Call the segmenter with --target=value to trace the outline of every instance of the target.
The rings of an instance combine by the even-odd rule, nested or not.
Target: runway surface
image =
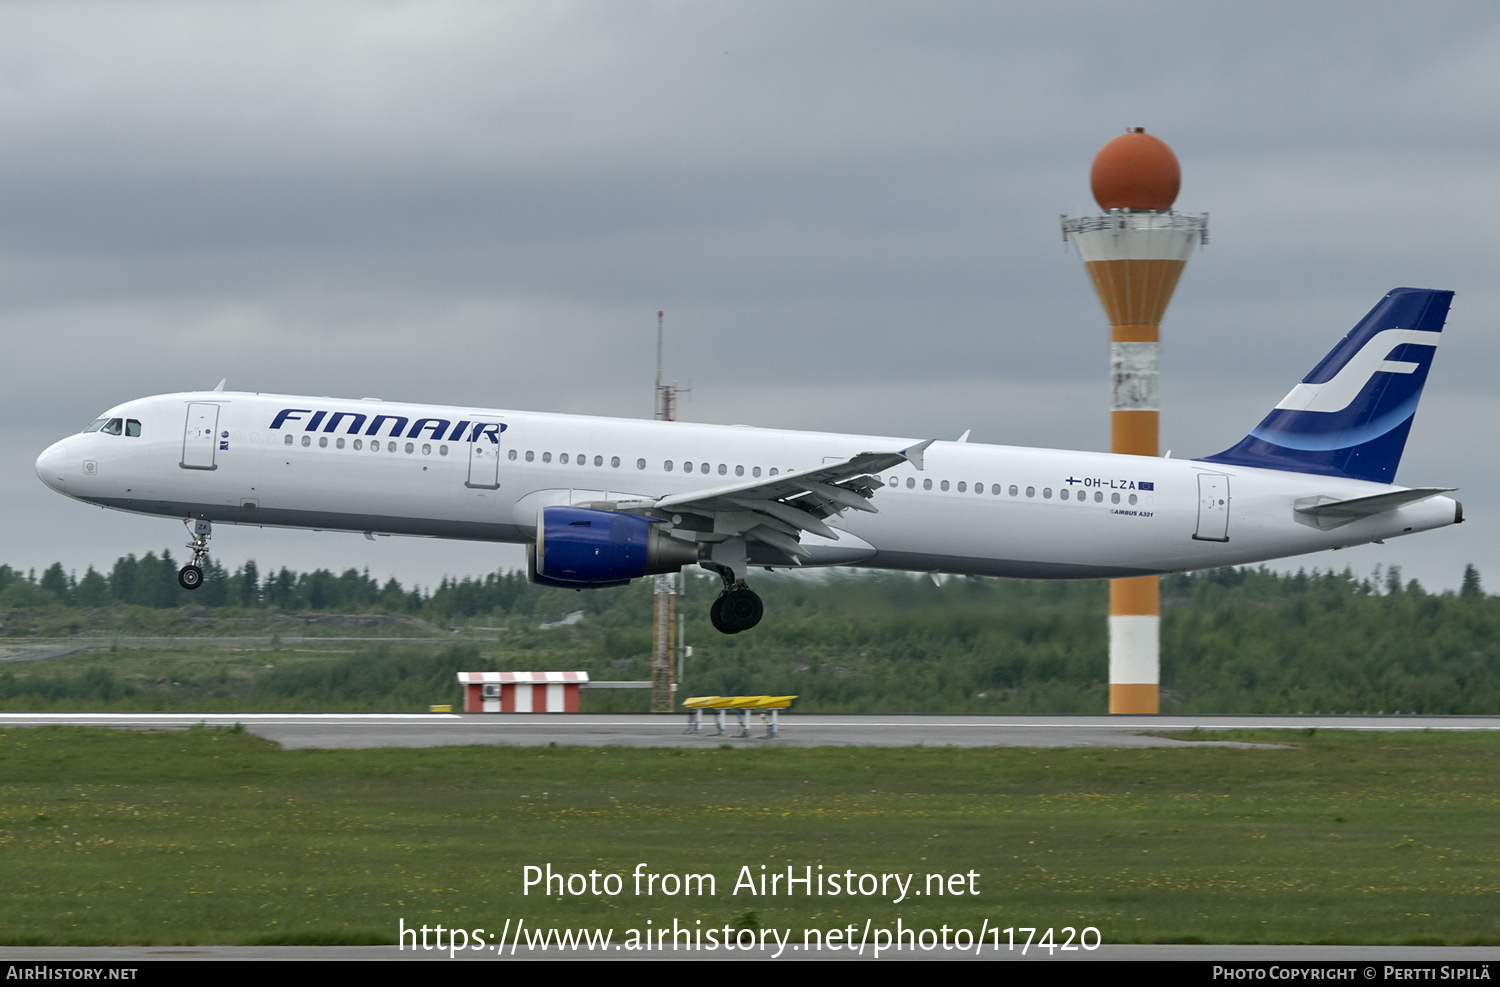
[[[223,727],[241,723],[249,731],[291,749],[460,746],[464,745],[694,747],[709,744],[811,746],[1108,747],[1227,746],[1231,743],[1210,738],[1170,739],[1148,735],[1153,732],[1277,729],[1292,732],[1313,729],[1373,731],[1500,731],[1500,716],[1042,716],[853,715],[782,714],[779,731],[773,738],[758,714],[746,717],[746,729],[730,714],[720,735],[711,714],[704,714],[701,731],[692,733],[688,714],[520,714],[240,713],[44,713],[0,712],[0,726],[82,725],[132,729],[183,729],[198,724]]]

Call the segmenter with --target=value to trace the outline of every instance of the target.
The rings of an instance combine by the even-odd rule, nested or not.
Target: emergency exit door
[[[1198,478],[1199,493],[1197,530],[1193,538],[1199,540],[1225,542],[1229,540],[1227,533],[1230,500],[1229,477],[1223,474],[1199,473]]]

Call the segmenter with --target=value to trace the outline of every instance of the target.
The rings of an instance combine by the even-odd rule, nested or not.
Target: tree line
[[[101,608],[120,605],[167,609],[190,605],[218,609],[403,613],[444,619],[516,612],[529,613],[539,605],[565,600],[574,592],[532,586],[521,572],[494,572],[481,577],[445,578],[431,591],[414,586],[407,590],[394,576],[382,584],[364,570],[294,572],[288,568],[268,569],[264,577],[254,559],[229,572],[212,557],[204,564],[205,582],[195,591],[184,590],[177,582],[179,564],[168,549],[158,555],[152,551],[139,558],[132,554],[120,558],[103,574],[90,565],[81,577],[55,562],[39,576],[0,564],[0,610],[54,607]]]
[[[706,610],[719,589],[717,578],[692,575],[678,604],[694,654],[687,662],[684,686],[690,695],[795,694],[808,711],[1101,712],[1108,704],[1107,583],[952,578],[939,585],[924,575],[836,570],[812,578],[777,574],[754,577],[768,616],[753,632],[725,637],[710,629]],[[1500,710],[1500,598],[1485,594],[1478,569],[1470,565],[1457,591],[1430,592],[1392,566],[1361,577],[1350,572],[1217,569],[1162,578],[1162,708],[1165,713],[1348,712],[1494,713]],[[257,672],[253,694],[222,696],[236,708],[416,708],[426,701],[448,701],[453,668],[583,669],[596,678],[649,678],[652,580],[584,593],[531,586],[519,572],[446,580],[430,592],[356,571],[293,573],[284,568],[265,579],[249,564],[208,582],[191,598],[194,608],[211,605],[227,616],[291,611],[398,612],[456,625],[468,622],[507,628],[480,654],[366,649],[331,664]],[[95,618],[146,612],[182,600],[170,554],[122,559],[106,574],[90,571],[76,581],[56,565],[37,576],[0,565],[0,609],[10,635],[19,607],[34,606],[65,614],[96,604]],[[111,702],[131,685],[101,672],[61,679],[39,666],[0,673],[0,700],[76,696]],[[633,708],[643,695],[599,692],[589,698],[599,708]],[[538,617],[575,611],[586,614],[578,624],[546,630]],[[142,684],[141,704],[170,701]]]

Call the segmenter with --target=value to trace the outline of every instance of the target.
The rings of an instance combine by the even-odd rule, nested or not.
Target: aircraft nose
[[[55,491],[66,492],[65,469],[67,440],[62,440],[48,447],[36,460],[36,471],[42,482]]]

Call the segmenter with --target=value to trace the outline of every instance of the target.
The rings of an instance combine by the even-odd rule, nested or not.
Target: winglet
[[[924,469],[924,452],[937,440],[929,439],[901,451],[902,455],[919,471]]]

